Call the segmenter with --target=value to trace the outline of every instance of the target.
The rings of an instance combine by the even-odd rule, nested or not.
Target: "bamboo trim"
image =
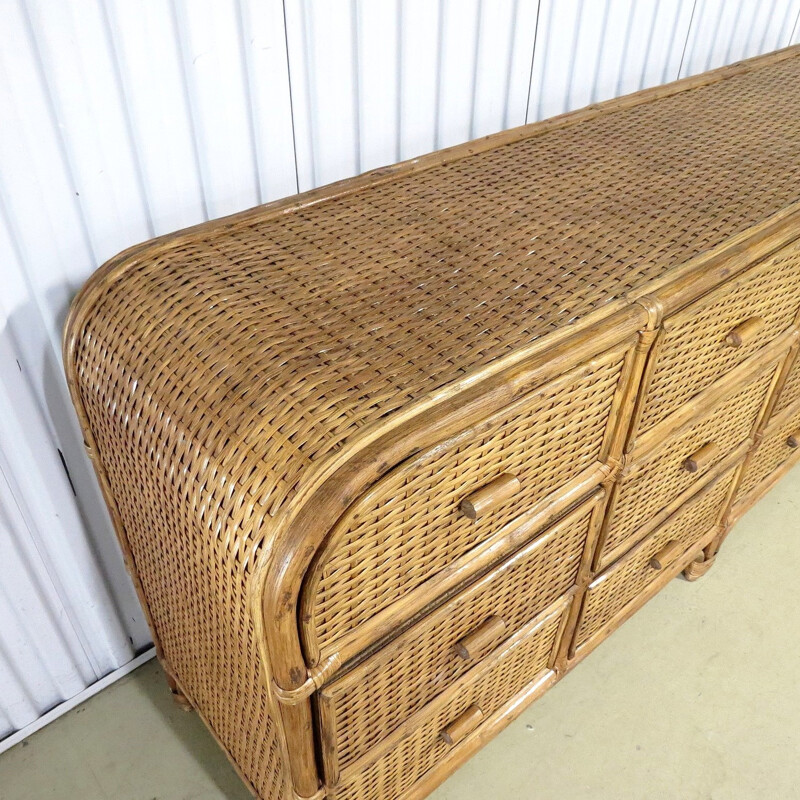
[[[787,350],[800,340],[800,331],[792,328],[768,344],[748,359],[721,377],[705,390],[695,396],[668,417],[641,436],[637,441],[635,461],[626,464],[626,475],[633,473],[648,463],[657,447],[667,438],[674,437],[692,426],[705,409],[710,409],[736,389],[771,370],[781,371]],[[763,417],[762,409],[757,425]],[[772,398],[772,389],[767,399]]]
[[[647,385],[662,339],[662,321],[740,272],[800,236],[800,203],[788,207],[704,254],[666,271],[663,277],[583,317],[575,325],[557,330],[410,403],[384,420],[368,424],[339,451],[317,462],[304,478],[294,498],[270,524],[249,589],[249,603],[272,713],[278,719],[277,740],[296,797],[313,798],[324,796],[317,773],[310,694],[340,667],[335,652],[324,663],[312,657],[309,671],[297,631],[297,601],[302,578],[335,519],[391,467],[421,448],[503,406],[599,351],[642,333],[626,360],[615,398],[603,448],[604,460],[552,508],[561,511],[594,481],[609,489],[630,458],[622,455],[624,433],[631,451],[642,410],[635,400],[639,376]],[[63,342],[70,391],[83,429],[87,447],[122,546],[125,560],[150,625],[162,664],[164,656],[130,543],[121,520],[78,387],[75,352],[81,330],[107,289],[127,272],[190,243],[197,237],[222,229],[237,231],[256,220],[275,219],[338,197],[535,136],[712,83],[797,56],[797,47],[600,105],[383,170],[187,230],[131,248],[102,267],[80,293],[71,309]],[[781,381],[777,373],[763,419],[774,406]],[[432,412],[441,413],[444,423],[434,428],[425,418]],[[562,630],[578,624],[572,610],[562,618]],[[486,549],[486,563],[505,552],[499,547]],[[504,540],[507,547],[520,543],[523,531]],[[559,651],[553,666],[563,669],[563,652]],[[369,643],[353,637],[352,651]],[[420,613],[425,613],[434,601],[424,603],[420,594]],[[453,591],[462,584],[453,579]]]
[[[647,589],[627,605],[601,629],[580,646],[570,660],[568,666],[568,670],[572,670],[576,666],[600,644],[604,641],[636,612],[651,599],[698,557],[702,555],[705,547],[718,535],[719,525],[715,525],[699,539],[697,545],[690,549],[672,565],[664,569],[660,575],[648,585]]]
[[[794,454],[790,454],[786,460],[770,475],[759,485],[746,495],[735,499],[730,508],[728,520],[728,528],[716,543],[714,552],[718,551],[728,532],[748,510],[767,494],[784,475],[788,473],[794,465],[800,461],[800,447]],[[766,426],[761,433],[762,439],[774,433],[781,427],[795,417],[800,418],[800,400],[784,408],[780,413],[769,419]],[[750,451],[743,465],[741,478],[748,468],[758,450],[757,444]]]
[[[800,461],[800,453],[796,453],[790,457],[758,487],[751,493],[744,497],[735,504],[732,510],[729,528],[725,532],[725,536],[730,531],[736,522],[738,522],[744,514],[773,489],[776,484]]]
[[[415,713],[402,725],[369,751],[366,755],[343,770],[340,782],[353,774],[358,773],[390,751],[401,741],[415,733],[422,720],[432,716],[436,710],[446,705],[479,677],[488,673],[511,652],[540,629],[544,623],[557,617],[565,618],[571,599],[571,594],[558,599],[519,630],[500,647],[479,663],[446,689],[432,702]],[[555,647],[557,651],[558,641],[556,637]],[[335,786],[331,788],[335,797]]]
[[[427,614],[471,581],[482,576],[487,569],[513,553],[552,525],[568,521],[583,509],[583,503],[593,490],[598,493],[597,485],[608,480],[610,471],[602,465],[593,465],[571,484],[566,484],[501,530],[493,537],[455,561],[447,572],[435,575],[408,595],[402,604],[395,604],[349,635],[335,642],[337,649],[332,653],[322,650],[320,656],[324,659],[337,658],[347,668],[352,658],[362,652],[367,654],[380,647],[389,639],[404,631],[422,615]]]
[[[644,540],[707,485],[708,476],[704,476],[701,481],[688,488],[666,505],[643,526],[634,532],[616,547],[607,553],[603,553],[603,548],[605,544],[605,529],[599,541],[593,569],[597,573],[608,570],[616,563]],[[746,457],[752,445],[752,439],[747,439],[739,444],[737,448],[730,453],[708,474],[712,477],[717,476],[727,471]],[[607,523],[613,514],[613,506],[610,505],[606,519]],[[614,494],[611,499],[617,500]]]
[[[580,123],[610,112],[623,110],[726,80],[795,57],[800,50],[800,45],[793,45],[774,52],[758,56],[661,86],[652,87],[627,95],[598,103],[545,120],[493,134],[476,140],[375,170],[302,193],[164,235],[126,249],[100,267],[80,291],[73,304],[74,309],[94,301],[106,282],[117,279],[126,270],[154,256],[162,246],[181,247],[195,238],[222,225],[231,228],[301,209],[395,179],[401,175],[411,174],[497,147]]]

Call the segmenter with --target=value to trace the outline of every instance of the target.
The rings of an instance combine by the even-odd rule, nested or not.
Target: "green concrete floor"
[[[699,582],[674,581],[609,640],[438,789],[433,800],[484,800],[488,798],[528,798],[546,800],[661,800],[798,800],[800,791],[800,467],[796,469],[734,528],[714,568]],[[0,757],[0,799],[5,800],[219,800],[247,800],[250,796],[196,716],[175,708],[156,662],[150,662]]]

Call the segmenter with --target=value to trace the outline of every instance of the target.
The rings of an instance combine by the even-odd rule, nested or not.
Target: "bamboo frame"
[[[249,499],[236,509],[263,538],[245,588],[247,608],[231,610],[249,616],[261,671],[259,688],[266,692],[267,728],[274,731],[278,776],[268,789],[257,788],[233,752],[230,734],[217,729],[180,670],[170,663],[159,632],[165,622],[152,612],[158,598],[149,596],[142,579],[150,576],[138,561],[122,516],[132,514],[111,484],[108,432],[99,430],[87,406],[87,374],[79,367],[87,330],[108,295],[151,264],[163,262],[207,237],[243,237],[252,225],[268,226],[369,189],[411,179],[475,156],[558,131],[785,62],[800,54],[797,47],[464,145],[138,245],[105,264],[78,295],[69,314],[64,342],[64,358],[72,399],[135,586],[153,632],[158,655],[174,687],[202,716],[255,795],[271,799],[281,796],[308,798],[335,797],[340,775],[328,740],[319,741],[330,714],[319,692],[446,603],[563,516],[601,485],[603,501],[593,518],[575,586],[563,597],[563,614],[549,672],[508,700],[402,796],[421,797],[577,662],[669,580],[685,568],[692,577],[708,569],[731,522],[786,469],[785,465],[746,498],[733,497],[761,440],[784,416],[769,419],[797,348],[797,315],[744,363],[719,376],[672,413],[639,433],[649,389],[662,361],[670,324],[699,301],[747,282],[759,263],[787,252],[800,235],[800,203],[791,204],[622,296],[609,293],[607,302],[576,319],[485,363],[468,364],[462,375],[363,425],[351,438],[310,465],[285,503],[269,514],[259,510],[257,500]],[[612,394],[598,459],[493,534],[358,628],[327,645],[320,645],[313,626],[312,607],[320,567],[337,546],[340,521],[393,471],[427,448],[446,450],[449,442],[475,435],[489,415],[507,411],[522,399],[558,385],[565,375],[592,369],[610,350],[624,353],[620,374]],[[660,440],[674,438],[704,410],[725,400],[741,379],[775,367],[771,360],[784,357],[750,437],[727,455],[711,475],[736,474],[716,525],[700,534],[682,555],[575,653],[571,648],[589,585],[610,562],[599,558],[604,541],[599,529],[625,470],[635,469]],[[650,521],[637,541],[642,541],[711,485],[705,482],[682,493]],[[329,788],[322,785],[316,757],[321,748],[329,765]],[[400,735],[392,732],[368,759],[388,750]],[[135,334],[145,344],[156,326],[148,322]],[[199,458],[223,466],[225,454],[209,452]],[[268,468],[258,462],[252,472],[265,482]],[[203,506],[197,489],[190,502]],[[480,671],[495,662],[481,659]],[[213,349],[209,336],[201,345]],[[411,734],[411,721],[402,730]]]

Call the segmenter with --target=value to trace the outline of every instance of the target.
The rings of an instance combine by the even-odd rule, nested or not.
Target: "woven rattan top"
[[[190,466],[200,486],[211,480],[227,488],[213,513],[197,498],[197,516],[218,531],[235,505],[239,532],[230,532],[229,547],[239,552],[258,546],[260,535],[245,520],[277,513],[292,496],[307,468],[352,439],[364,426],[540,337],[577,321],[800,199],[800,58],[793,54],[725,73],[711,83],[576,118],[561,126],[531,126],[522,137],[499,139],[496,146],[368,181],[315,202],[247,213],[137,248],[95,279],[72,323],[76,380],[92,428],[102,427],[100,409],[128,421],[148,417],[172,443],[150,442],[155,460],[166,447],[193,453]]]

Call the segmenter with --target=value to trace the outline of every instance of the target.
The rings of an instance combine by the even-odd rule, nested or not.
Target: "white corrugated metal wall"
[[[67,396],[60,363],[60,333],[70,297],[97,266],[123,248],[149,237],[468,139],[728,63],[800,41],[799,0],[349,0],[0,0],[0,475],[0,735],[6,747],[46,713],[148,652],[149,638],[89,466]]]

